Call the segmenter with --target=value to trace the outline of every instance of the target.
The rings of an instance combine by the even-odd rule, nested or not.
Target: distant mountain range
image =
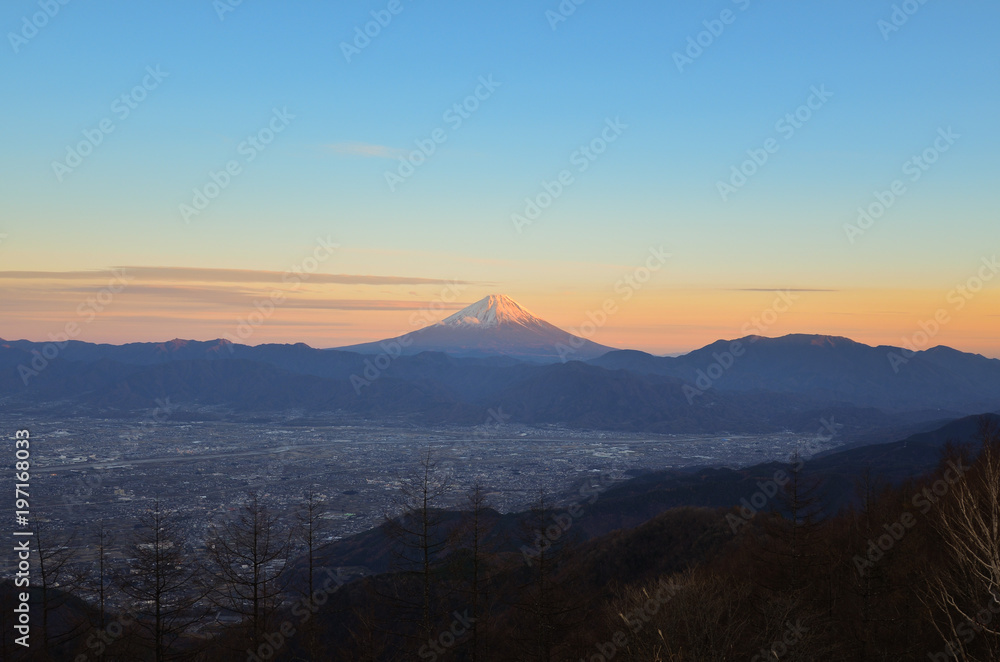
[[[750,336],[733,341],[719,341],[680,357],[658,357],[638,351],[614,351],[597,358],[591,364],[610,369],[624,369],[639,374],[670,376],[691,383],[700,391],[710,388],[726,392],[764,391],[799,395],[823,401],[836,401],[891,410],[934,409],[952,409],[969,413],[994,410],[1000,403],[1000,361],[940,346],[917,352],[889,346],[872,347],[843,337],[808,335],[789,335],[779,338]]]
[[[0,340],[0,408],[39,409],[65,414],[140,415],[167,399],[180,410],[270,414],[292,410],[315,416],[373,419],[396,418],[424,423],[482,424],[498,417],[512,423],[668,433],[716,432],[816,431],[821,417],[834,416],[853,437],[885,441],[874,431],[909,429],[917,423],[1000,410],[1000,361],[940,346],[916,353],[889,346],[873,347],[839,337],[800,335],[771,338],[756,336],[715,343],[680,357],[659,357],[633,350],[613,350],[569,334],[535,317],[507,297],[493,295],[426,329],[377,343],[336,350],[315,349],[303,344],[245,346],[223,340],[109,345],[70,341],[63,344]],[[559,362],[560,342],[576,349],[570,361]]]

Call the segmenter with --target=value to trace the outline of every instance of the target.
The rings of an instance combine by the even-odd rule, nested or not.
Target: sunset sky
[[[525,0],[485,3],[385,0],[345,3],[206,0],[160,3],[11,0],[0,7],[3,148],[0,152],[0,338],[48,340],[75,322],[78,340],[112,343],[224,337],[261,309],[247,344],[296,342],[332,347],[400,335],[492,293],[504,293],[562,329],[577,330],[610,298],[619,311],[599,324],[592,341],[662,354],[689,351],[719,338],[796,333],[842,335],[871,344],[943,345],[1000,358],[1000,188],[997,184],[1000,104],[1000,4],[986,0],[832,0],[805,3],[722,0],[695,3]],[[859,225],[859,208],[874,212]]]

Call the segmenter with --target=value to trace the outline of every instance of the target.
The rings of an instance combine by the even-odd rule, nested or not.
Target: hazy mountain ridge
[[[796,334],[777,338],[750,336],[730,341],[721,340],[682,356],[659,357],[635,351],[611,352],[589,362],[595,365],[610,368],[624,368],[634,372],[671,376],[693,384],[700,390],[711,388],[724,392],[763,390],[775,393],[794,393],[824,401],[840,401],[860,406],[873,406],[889,410],[952,409],[965,413],[993,410],[1000,404],[1000,361],[942,346],[912,353],[897,347],[883,346],[873,347],[844,338]],[[889,356],[908,357],[906,364],[893,364]]]
[[[750,337],[736,341],[720,341],[681,357],[658,357],[630,350],[608,352],[593,361],[539,364],[498,356],[471,358],[433,352],[382,358],[347,351],[315,349],[303,344],[245,346],[220,340],[104,345],[70,341],[50,360],[53,344],[0,340],[0,397],[10,406],[44,406],[64,402],[117,411],[155,407],[157,399],[169,398],[178,407],[218,406],[236,411],[275,411],[293,407],[363,417],[410,416],[418,420],[481,424],[490,409],[502,408],[512,422],[654,432],[699,432],[795,430],[815,430],[819,418],[835,410],[857,431],[921,420],[1000,410],[1000,361],[941,347],[916,353],[895,373],[885,356],[900,349],[874,346],[823,336],[787,336],[783,338]],[[740,342],[740,356],[731,357]]]

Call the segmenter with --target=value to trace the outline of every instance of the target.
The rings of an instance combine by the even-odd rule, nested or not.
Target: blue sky
[[[16,0],[0,9],[6,45],[0,49],[1,119],[7,128],[0,163],[0,260],[4,270],[102,269],[119,265],[284,270],[309,251],[317,236],[333,235],[344,249],[325,272],[473,281],[469,299],[496,289],[573,320],[652,245],[668,245],[675,256],[668,272],[647,288],[641,316],[618,323],[649,326],[648,337],[723,333],[728,321],[701,327],[694,307],[684,308],[687,332],[659,324],[651,311],[671,306],[670,291],[784,287],[848,290],[919,289],[930,303],[994,250],[998,204],[996,177],[999,53],[995,30],[1000,11],[997,3],[928,0],[886,39],[877,22],[891,19],[894,3],[881,1],[632,3],[587,0],[553,29],[546,11],[558,11],[559,2],[453,3],[399,0],[400,12],[349,63],[341,50],[389,1],[339,3],[246,1],[220,16],[215,2],[69,2],[25,43],[11,43],[40,3]],[[930,146],[945,126],[961,137],[862,238],[848,242],[842,226],[901,174],[902,163]],[[574,182],[536,222],[519,234],[510,219],[564,169],[574,170]],[[186,223],[178,209],[234,158],[242,171],[206,210]],[[384,174],[437,127],[448,139],[393,192]],[[716,185],[770,137],[780,146],[738,192],[722,200]],[[60,182],[51,165],[108,117],[115,130]],[[576,172],[570,157],[615,118],[628,127],[584,172]],[[240,142],[267,126],[275,108],[295,117],[250,164],[239,151]],[[833,94],[790,138],[775,132],[776,122],[805,103],[815,85]],[[446,111],[475,91],[481,76],[500,84],[457,129],[443,119]],[[169,74],[122,120],[111,105],[144,79],[148,66]],[[680,72],[674,57],[724,12],[733,20]],[[347,320],[349,341],[396,323],[391,306],[385,315]],[[899,335],[925,313],[919,304],[878,332]],[[36,302],[11,311],[32,333],[43,325]],[[328,296],[402,299],[412,290],[350,291]],[[801,317],[787,329],[822,331],[823,319]],[[757,305],[733,302],[733,327]],[[646,348],[677,349],[667,340]]]

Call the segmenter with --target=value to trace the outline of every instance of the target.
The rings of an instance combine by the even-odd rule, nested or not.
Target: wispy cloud
[[[213,268],[121,266],[117,268],[133,279],[146,281],[256,283],[284,283],[287,272]],[[311,273],[304,280],[309,283],[322,284],[367,285],[429,285],[453,283],[470,284],[469,282],[417,277]],[[0,271],[0,280],[53,280],[57,281],[92,280],[117,277],[112,269],[100,270],[64,271]]]
[[[217,309],[223,307],[252,308],[257,300],[266,299],[272,287],[256,291],[242,287],[214,286],[203,287],[179,285],[151,285],[131,284],[120,295],[122,303],[126,301],[142,306],[154,306],[158,309]],[[95,288],[74,286],[51,289],[32,287],[0,287],[0,311],[7,313],[40,312],[73,308],[89,294],[94,294]],[[385,312],[426,310],[432,305],[431,301],[420,298],[410,299],[351,299],[331,297],[303,296],[289,292],[281,302],[282,308],[352,311],[378,311]],[[439,301],[433,304],[436,310],[458,310],[468,304],[460,302],[444,303]]]
[[[775,292],[779,291],[790,292],[838,292],[841,290],[835,289],[807,288],[785,288],[780,287],[776,288],[730,288],[724,291],[751,292]]]
[[[404,157],[408,152],[408,150],[379,145],[357,142],[347,142],[327,145],[324,147],[329,151],[336,154],[369,158],[382,158],[393,159]]]

